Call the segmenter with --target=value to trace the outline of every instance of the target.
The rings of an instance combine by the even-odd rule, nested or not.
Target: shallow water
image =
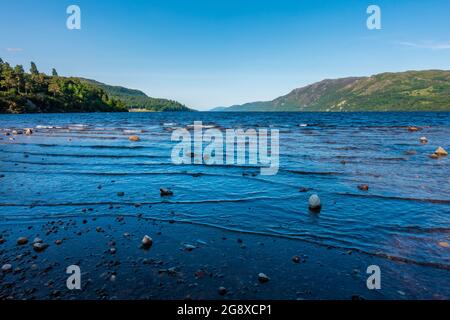
[[[81,217],[87,213],[91,216],[142,215],[153,219],[180,221],[238,231],[303,240],[325,245],[351,249],[437,268],[450,269],[450,249],[440,246],[438,242],[450,242],[450,181],[448,177],[450,158],[430,159],[429,155],[439,146],[449,149],[450,113],[182,113],[133,113],[129,114],[68,114],[0,115],[0,127],[4,132],[16,128],[34,127],[34,135],[1,136],[0,172],[5,176],[0,179],[0,223],[5,224],[18,221],[29,222],[56,217]],[[171,128],[191,126],[195,120],[221,128],[271,128],[280,130],[280,170],[276,176],[262,176],[256,166],[221,165],[174,165],[171,161]],[[319,215],[308,212],[307,203],[310,193],[318,193],[324,205]],[[175,193],[172,197],[160,198],[160,187],[170,188]],[[141,142],[129,142],[128,135],[140,135]],[[365,183],[370,187],[368,192],[358,190],[357,185]],[[420,126],[420,132],[408,132],[408,125]],[[419,142],[420,136],[427,136],[429,143],[424,145]],[[309,192],[299,192],[299,188],[310,188]],[[117,192],[126,192],[122,198]]]

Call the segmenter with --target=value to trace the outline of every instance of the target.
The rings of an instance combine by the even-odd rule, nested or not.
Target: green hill
[[[396,73],[384,73],[366,77],[353,77],[330,80],[324,80],[292,91],[288,94],[277,98],[271,101],[264,101],[232,106],[220,111],[313,111],[336,112],[363,111],[450,111],[450,71],[433,70],[425,71],[411,71]]]
[[[85,82],[96,86],[101,88],[110,96],[114,98],[123,101],[127,109],[144,109],[148,111],[193,111],[184,105],[176,101],[167,99],[157,98],[148,97],[145,93],[139,90],[124,88],[126,87],[108,85],[94,80],[80,78],[82,82]]]
[[[142,91],[115,86],[111,86],[92,80],[74,77],[60,77],[54,68],[51,76],[39,72],[36,66],[32,61],[29,73],[25,72],[21,64],[14,67],[0,59],[0,113],[55,113],[78,112],[126,112],[134,108],[147,111],[192,111],[176,101],[148,97]]]

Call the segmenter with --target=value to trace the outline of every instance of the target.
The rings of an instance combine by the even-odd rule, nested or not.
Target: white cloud
[[[11,52],[21,52],[24,50],[21,48],[6,48],[6,51]]]
[[[398,44],[405,46],[417,48],[433,50],[446,50],[450,49],[450,43],[448,42],[442,42],[428,41],[425,41],[421,42],[398,42]]]

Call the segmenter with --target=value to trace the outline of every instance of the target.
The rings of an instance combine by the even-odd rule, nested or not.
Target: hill
[[[436,70],[428,70],[424,71],[411,71],[395,73],[384,73],[366,77],[352,77],[337,79],[327,79],[301,88],[295,89],[288,94],[277,98],[271,101],[262,101],[232,106],[220,111],[312,111],[338,112],[361,111],[450,111],[450,71]]]

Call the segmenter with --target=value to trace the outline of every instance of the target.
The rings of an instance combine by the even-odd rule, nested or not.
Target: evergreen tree
[[[54,77],[58,77],[58,74],[55,68],[52,68],[52,76]]]
[[[33,62],[31,62],[30,74],[31,73],[33,75],[38,75],[39,73],[39,72],[35,63]]]

